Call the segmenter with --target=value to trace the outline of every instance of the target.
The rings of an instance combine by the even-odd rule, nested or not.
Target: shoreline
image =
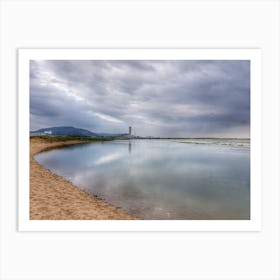
[[[51,149],[78,144],[89,143],[89,141],[78,140],[74,140],[59,142],[50,142],[37,138],[30,138],[30,145],[30,212],[29,216],[31,220],[133,220],[137,219],[116,206],[110,204],[103,200],[80,189],[62,177],[52,172],[41,165],[34,159],[35,154]]]

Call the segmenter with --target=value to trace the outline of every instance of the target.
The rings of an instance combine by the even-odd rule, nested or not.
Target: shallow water
[[[250,219],[250,144],[248,140],[198,140],[129,140],[101,142],[77,145],[49,151],[36,155],[35,159],[45,167],[69,180],[79,187],[104,199],[109,202],[122,208],[131,214],[143,219],[212,219],[216,220],[239,219]]]

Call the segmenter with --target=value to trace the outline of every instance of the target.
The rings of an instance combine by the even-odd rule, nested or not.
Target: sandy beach
[[[72,145],[85,142],[81,141],[50,142],[36,137],[30,139],[30,219],[33,220],[127,220],[136,219],[117,207],[109,204],[106,202],[83,191],[75,186],[70,182],[46,169],[34,160],[34,155],[47,149],[60,146],[68,145]]]

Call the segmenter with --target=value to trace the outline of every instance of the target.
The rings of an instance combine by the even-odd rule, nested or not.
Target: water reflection
[[[250,152],[249,145],[218,145],[201,145],[171,140],[129,140],[127,141],[116,141],[74,146],[58,150],[54,150],[37,155],[36,159],[42,164],[54,172],[58,173],[78,186],[105,199],[109,202],[121,207],[133,215],[146,219],[250,219]]]

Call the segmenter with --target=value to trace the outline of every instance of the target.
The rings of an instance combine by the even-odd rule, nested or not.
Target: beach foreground
[[[70,182],[46,169],[33,159],[34,155],[50,148],[68,145],[72,145],[85,142],[75,140],[60,142],[50,142],[44,139],[35,137],[30,139],[30,219],[33,220],[127,220],[136,219],[120,209],[102,200],[87,193],[76,187]]]

